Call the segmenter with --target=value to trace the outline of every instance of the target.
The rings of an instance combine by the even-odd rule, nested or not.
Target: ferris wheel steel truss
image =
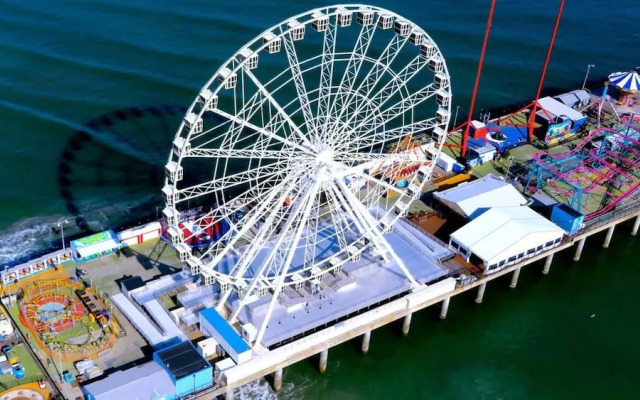
[[[271,291],[273,296],[257,338],[261,340],[280,293],[285,285],[300,285],[329,272],[338,272],[344,263],[356,260],[368,249],[384,260],[396,262],[413,286],[418,283],[384,237],[422,191],[431,176],[445,140],[451,107],[450,79],[445,61],[434,41],[420,27],[390,11],[366,5],[338,5],[311,10],[269,28],[234,54],[208,81],[190,107],[177,132],[166,168],[166,180],[162,193],[167,205],[162,213],[169,226],[167,233],[181,258],[193,274],[202,274],[205,284],[220,287],[218,309],[222,309],[232,293],[236,292],[239,302],[228,318],[232,323],[251,299]],[[196,254],[186,243],[197,233],[184,231],[180,225],[191,202],[205,197],[212,209],[191,221],[205,230],[223,221],[230,227],[216,243]],[[267,61],[284,51],[287,66],[278,72],[258,73],[264,57],[265,71],[276,68]],[[319,253],[319,245],[333,243],[336,249],[329,257]],[[344,40],[355,43],[346,49],[338,45],[343,29],[351,30]],[[322,44],[311,41],[308,47],[302,46],[310,35],[322,35]],[[208,162],[209,168],[191,168],[191,161]],[[210,171],[212,175],[201,182],[194,172]],[[304,252],[299,265],[291,266],[297,252]],[[384,49],[371,50],[379,36]],[[401,148],[401,140],[418,144]],[[234,257],[233,266],[222,261]],[[403,178],[405,187],[396,183]],[[428,74],[430,82],[421,78]]]

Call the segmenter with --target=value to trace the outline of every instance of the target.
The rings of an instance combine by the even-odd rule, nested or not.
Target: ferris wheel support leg
[[[282,265],[275,289],[266,314],[259,332],[256,338],[256,342],[257,344],[261,343],[263,337],[270,318],[273,311],[286,277],[287,268],[290,264],[292,260],[305,227],[305,221],[309,218],[314,202],[310,199],[314,199],[320,187],[320,183],[316,182],[307,193],[306,198],[306,203],[303,215],[300,220],[296,220],[294,214],[289,220],[289,228],[294,221],[298,223],[297,225],[294,237],[289,248],[286,258]],[[282,240],[285,235],[282,235],[280,239]]]
[[[342,192],[336,188],[332,188],[334,192],[333,194],[338,201],[340,206],[344,208],[349,216],[363,236],[366,236],[368,231],[365,227],[366,225],[356,213],[352,209],[348,201],[342,196]],[[375,248],[377,248],[379,253],[387,263],[389,260],[384,247],[380,245],[375,235],[373,237],[369,237]]]
[[[280,197],[276,202],[276,205],[261,228],[251,245],[251,249],[248,251],[247,255],[239,260],[239,266],[235,268],[234,278],[241,278],[247,270],[261,249],[263,244],[268,240],[275,227],[280,223],[281,219],[276,219],[279,212],[284,206],[285,199],[290,196],[295,187],[294,183],[290,181],[290,187]],[[230,319],[231,322],[235,321],[239,313],[258,282],[262,276],[271,258],[267,258],[250,283],[245,293],[240,300],[237,308]],[[222,307],[232,290],[228,290],[222,298],[218,306]],[[280,244],[284,234],[278,242]],[[273,248],[277,251],[277,245]],[[296,215],[297,211],[291,214]]]
[[[394,260],[409,280],[412,287],[417,287],[419,284],[407,268],[402,260],[383,236],[377,227],[377,223],[367,209],[359,202],[355,196],[346,185],[342,179],[336,179],[339,186],[347,198],[354,210],[359,213],[364,222],[369,226],[370,230],[374,235],[378,241],[380,246],[385,249],[387,253],[391,255]]]
[[[273,205],[272,201],[274,200],[279,191],[274,189],[271,194],[267,197],[267,201],[263,202],[263,203],[259,209],[249,221],[245,223],[241,229],[235,237],[233,237],[226,247],[223,248],[221,252],[217,254],[211,262],[204,267],[212,270],[214,266],[218,264],[226,254],[233,249],[238,240],[249,231],[254,224],[260,219],[263,212],[267,211],[268,207]],[[284,181],[283,184],[284,187]]]

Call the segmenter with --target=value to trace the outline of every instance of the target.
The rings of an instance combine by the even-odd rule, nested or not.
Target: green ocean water
[[[52,227],[61,219],[66,219],[65,234],[73,235],[130,225],[157,216],[162,175],[171,140],[184,111],[219,65],[249,40],[273,24],[326,2],[296,1],[214,2],[210,1],[130,0],[94,1],[0,0],[0,265],[60,244],[60,232]],[[523,272],[518,290],[509,290],[507,279],[490,284],[483,305],[476,306],[471,295],[453,299],[447,321],[437,321],[435,309],[414,315],[410,336],[400,338],[398,325],[374,331],[369,355],[358,355],[359,343],[341,345],[330,352],[328,372],[320,376],[311,362],[301,362],[286,370],[283,398],[340,399],[436,398],[441,399],[611,399],[640,398],[635,384],[640,368],[638,338],[640,331],[636,302],[639,278],[636,240],[627,237],[621,227],[611,248],[603,253],[598,240],[591,240],[580,263],[574,263],[568,254],[556,258],[551,275],[541,278],[539,265]],[[596,64],[590,78],[601,79],[608,73],[638,67],[640,12],[635,1],[568,0],[546,81],[546,88],[580,88],[588,64]],[[534,96],[559,1],[498,1],[476,111],[524,102]],[[452,78],[454,101],[462,116],[468,106],[489,5],[489,0],[376,1],[419,24],[436,40],[446,59]],[[243,389],[243,398],[271,397],[263,382]]]

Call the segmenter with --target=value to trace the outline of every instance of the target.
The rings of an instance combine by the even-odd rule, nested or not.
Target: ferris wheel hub
[[[330,163],[334,158],[334,154],[333,150],[329,149],[324,150],[320,151],[316,157],[316,162],[320,165],[326,165]]]

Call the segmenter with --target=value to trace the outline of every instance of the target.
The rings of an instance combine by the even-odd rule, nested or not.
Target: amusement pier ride
[[[412,201],[418,198],[431,176],[445,140],[450,115],[451,91],[446,63],[436,44],[422,28],[395,13],[377,7],[358,5],[329,6],[303,13],[269,28],[238,51],[214,73],[189,108],[177,132],[166,168],[166,181],[162,191],[166,206],[162,212],[168,224],[167,236],[192,273],[202,275],[205,284],[219,288],[217,309],[232,324],[247,305],[268,293],[273,295],[255,342],[260,342],[279,296],[286,286],[320,285],[322,275],[339,272],[343,264],[358,259],[363,252],[376,255],[381,263],[392,261],[398,264],[412,285],[417,283],[384,237],[398,219],[407,213]],[[227,228],[209,246],[191,246],[193,236],[222,223]],[[185,213],[197,206],[203,211],[195,216]],[[186,222],[200,229],[184,229]]]

